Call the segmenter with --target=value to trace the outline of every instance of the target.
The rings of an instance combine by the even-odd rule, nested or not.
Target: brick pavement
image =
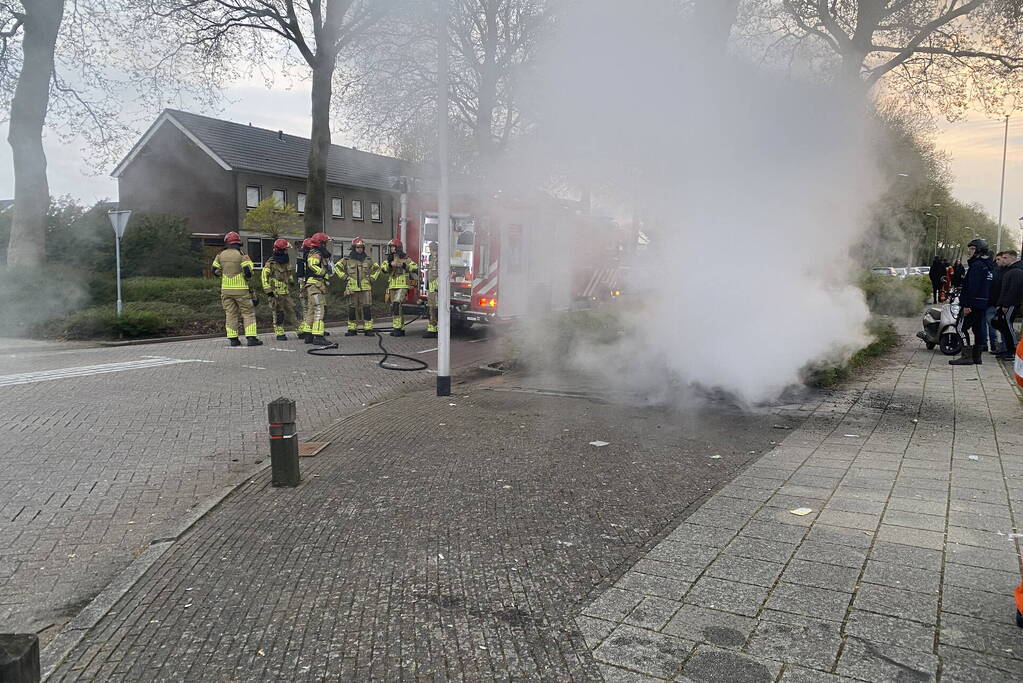
[[[779,437],[778,420],[800,423],[799,407],[750,414],[719,406],[680,414],[672,409],[608,404],[583,398],[530,393],[530,384],[498,378],[464,387],[449,401],[423,393],[412,393],[347,419],[329,431],[335,443],[316,458],[302,461],[304,484],[293,490],[272,489],[265,474],[254,477],[179,539],[80,641],[50,680],[154,681],[593,680],[600,674],[573,619],[593,589],[615,579],[636,554],[688,513],[686,509],[732,478]],[[588,444],[597,438],[612,443],[599,449]]]
[[[925,681],[993,683],[1023,680],[1023,633],[1014,625],[1012,591],[1020,580],[1019,544],[1015,536],[1023,509],[1023,411],[1015,389],[1000,364],[990,360],[980,367],[951,368],[941,354],[925,351],[918,341],[908,336],[895,359],[871,379],[862,393],[841,391],[836,401],[822,404],[802,427],[791,432],[782,444],[718,492],[584,608],[578,622],[606,681],[662,680],[751,682]],[[804,517],[789,512],[802,506],[813,510]]]
[[[113,348],[83,348],[79,345],[30,343],[23,352],[8,340],[0,346],[0,376],[84,366],[136,361],[155,355],[194,362],[0,387],[2,441],[0,448],[0,624],[4,631],[41,632],[44,643],[154,540],[198,504],[248,472],[269,455],[265,435],[266,403],[281,395],[297,399],[301,435],[308,436],[368,404],[431,381],[431,374],[386,372],[367,359],[314,359],[303,353],[308,346],[263,335],[265,347],[228,349],[220,339]],[[492,343],[470,343],[477,337],[455,341],[452,362],[472,364],[492,351]],[[437,343],[411,336],[396,340],[387,336],[387,348],[432,361],[435,353],[419,354]],[[361,337],[348,341],[335,332],[347,348],[375,351],[376,341]]]

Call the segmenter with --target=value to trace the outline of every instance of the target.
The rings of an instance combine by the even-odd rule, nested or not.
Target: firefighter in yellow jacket
[[[287,340],[284,324],[286,322],[292,327],[296,327],[296,319],[294,307],[290,293],[290,284],[294,278],[289,262],[288,248],[290,243],[285,239],[277,239],[273,245],[273,252],[270,260],[265,263],[261,275],[262,289],[267,296],[273,315],[273,325],[277,340],[282,341]]]
[[[324,346],[331,344],[324,337],[324,323],[327,287],[328,282],[331,271],[329,245],[332,238],[320,231],[309,238],[311,248],[306,260],[306,281],[304,287],[308,302],[305,317],[305,322],[312,336],[306,337],[306,343]]]
[[[226,234],[224,239],[226,248],[215,257],[211,268],[215,276],[221,277],[221,299],[225,314],[225,322],[226,334],[231,346],[240,346],[239,329],[243,324],[248,346],[258,346],[263,344],[257,337],[257,328],[251,294],[248,283],[254,271],[254,265],[250,258],[242,250],[242,240],[237,232],[232,231]]]
[[[391,336],[405,336],[403,311],[402,306],[406,298],[409,288],[415,285],[414,275],[418,270],[418,264],[404,253],[402,242],[398,239],[392,239],[388,244],[385,259],[381,266],[381,271],[388,275],[388,284],[387,299],[390,303],[393,317]]]
[[[427,289],[428,323],[423,338],[438,338],[438,322],[439,258],[439,245],[435,242],[430,242],[430,257],[427,269]]]
[[[299,306],[298,337],[302,340],[311,339],[312,335],[306,322],[306,312],[308,308],[307,294],[304,287],[306,279],[306,260],[311,247],[310,239],[306,238],[303,242],[299,253],[296,258],[296,267],[295,271],[296,285],[299,295]]]
[[[372,261],[366,253],[366,243],[360,236],[352,240],[350,254],[334,264],[334,273],[341,279],[346,279],[345,293],[349,298],[347,331],[344,336],[355,336],[358,332],[359,323],[362,323],[364,335],[373,335],[372,296],[372,282],[376,280],[380,272],[380,266]]]

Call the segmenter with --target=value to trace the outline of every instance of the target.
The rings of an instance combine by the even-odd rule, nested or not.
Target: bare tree
[[[464,170],[484,171],[505,152],[515,137],[528,128],[529,121],[520,104],[518,88],[533,67],[540,38],[555,20],[550,0],[452,0],[449,24],[452,137],[456,164]],[[376,42],[355,53],[345,66],[342,77],[353,96],[346,118],[351,130],[364,139],[382,140],[385,149],[420,160],[434,147],[437,75],[436,68],[437,42],[435,0],[421,0],[413,10],[389,21]]]
[[[840,79],[867,92],[880,86],[885,92],[906,97],[952,114],[963,109],[970,100],[1000,112],[1006,95],[1019,91],[1023,69],[1023,11],[1019,0],[747,0],[748,14],[764,36],[771,36],[770,51],[818,50],[832,61],[831,70]]]
[[[307,196],[304,219],[305,235],[323,231],[328,156],[331,142],[330,111],[337,60],[343,49],[363,34],[395,6],[398,0],[151,0],[156,15],[173,20],[182,42],[201,48],[210,59],[225,64],[244,62],[254,65],[264,65],[276,62],[288,67],[303,64],[309,69],[311,80],[311,142],[308,163]]]

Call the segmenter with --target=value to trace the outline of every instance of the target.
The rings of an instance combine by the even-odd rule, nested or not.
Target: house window
[[[376,202],[370,202],[370,213],[371,221],[376,222],[382,222],[381,213],[380,203]]]
[[[253,262],[254,266],[258,268],[262,266],[262,244],[260,239],[252,238],[247,239],[247,249],[249,257]]]
[[[355,220],[363,220],[362,201],[360,200],[352,200],[352,218]]]
[[[341,197],[333,197],[331,201],[331,207],[332,217],[337,218],[344,218],[343,207],[343,201]]]
[[[283,207],[286,203],[286,191],[281,189],[273,189],[272,192],[272,196],[275,201],[278,205]]]
[[[304,193],[297,193],[296,198],[296,205],[297,211],[301,214],[305,212],[306,194]]]
[[[250,209],[257,207],[261,199],[261,188],[258,186],[248,186],[246,189],[246,207]]]

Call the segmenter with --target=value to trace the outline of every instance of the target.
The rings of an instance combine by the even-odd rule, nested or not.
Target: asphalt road
[[[223,338],[121,347],[0,340],[0,469],[0,632],[39,632],[44,643],[155,538],[222,487],[235,483],[267,457],[266,404],[281,395],[296,400],[302,440],[342,418],[384,398],[429,385],[434,376],[426,372],[391,372],[378,368],[374,359],[321,359],[306,355],[307,346],[296,341],[276,342],[272,335],[261,335],[266,346],[228,348]],[[493,352],[494,343],[475,330],[453,342],[452,366],[473,366]],[[404,339],[385,337],[387,348],[434,363],[436,340],[421,339],[421,322]],[[362,337],[347,340],[337,328],[333,338],[350,351],[376,351],[376,340]]]

